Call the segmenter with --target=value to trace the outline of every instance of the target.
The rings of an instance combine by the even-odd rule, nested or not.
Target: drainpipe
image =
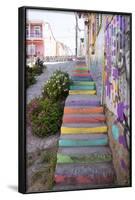
[[[102,84],[101,99],[101,104],[105,103],[104,102],[104,96],[105,92],[104,94],[105,90],[105,62],[106,58],[105,45],[105,30],[103,33],[104,42],[103,43],[103,50],[104,54],[103,54],[102,69]],[[104,29],[105,24],[104,23],[104,19],[102,24],[103,28]]]
[[[104,94],[105,80],[105,52],[104,52],[102,66],[103,66],[102,69],[102,85],[101,98],[101,105],[103,105],[104,99]]]
[[[88,44],[87,46],[88,50],[87,48],[88,56],[88,61],[87,62],[89,71],[90,69],[90,25],[88,23],[88,42],[87,40]]]
[[[76,25],[76,34],[75,39],[76,43],[75,52],[76,57],[77,57],[77,53],[78,43],[78,24],[77,13],[75,13]]]

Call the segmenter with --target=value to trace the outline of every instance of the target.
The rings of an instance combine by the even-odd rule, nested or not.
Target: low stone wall
[[[107,109],[105,109],[106,119],[107,117],[108,132],[110,148],[111,148],[113,156],[113,162],[116,173],[117,179],[117,184],[120,186],[129,186],[130,184],[130,154],[128,149],[124,132],[124,128],[121,124],[120,121],[119,123],[114,115],[114,114]]]

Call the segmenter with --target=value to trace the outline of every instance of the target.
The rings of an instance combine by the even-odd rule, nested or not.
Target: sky
[[[29,10],[31,9],[27,10],[27,19],[30,20],[41,20],[45,22],[49,22],[51,26],[52,32],[53,30],[53,34],[55,38],[55,39],[61,42],[62,42],[70,48],[73,54],[75,53],[75,27],[76,23],[75,18],[75,14],[74,12],[56,11],[37,10]],[[83,24],[82,20],[79,20],[79,28],[83,29]]]

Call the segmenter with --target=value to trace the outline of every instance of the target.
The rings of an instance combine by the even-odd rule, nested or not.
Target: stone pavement
[[[59,70],[63,71],[68,72],[69,75],[71,76],[73,68],[76,63],[75,61],[71,61],[67,62],[64,62],[51,64],[47,64],[47,69],[44,69],[44,71],[41,75],[37,77],[37,82],[29,87],[27,90],[27,103],[29,103],[33,98],[38,97],[42,94],[42,88],[47,80],[48,80],[53,73],[54,71]]]

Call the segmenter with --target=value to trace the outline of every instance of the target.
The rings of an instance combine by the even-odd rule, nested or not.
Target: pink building
[[[44,24],[42,21],[27,21],[26,30],[26,36],[27,52],[27,56],[28,58],[33,57],[37,57],[37,56],[41,58],[44,57],[44,38],[43,34]]]
[[[65,56],[68,55],[68,47],[62,43],[57,41],[56,40],[53,34],[53,32],[49,23],[37,20],[29,20],[31,21],[27,21],[26,30],[26,37],[27,55],[28,60],[29,58],[33,58],[32,60],[37,57],[40,57],[41,59],[45,57]]]

